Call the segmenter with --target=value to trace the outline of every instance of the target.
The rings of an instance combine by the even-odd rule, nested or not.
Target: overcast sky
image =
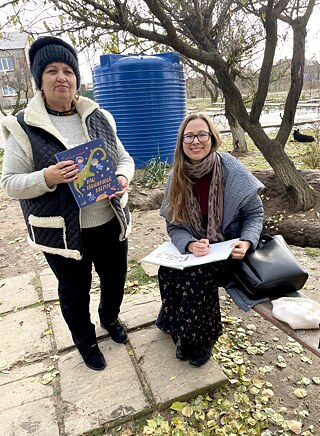
[[[314,11],[309,21],[308,28],[308,34],[306,48],[306,60],[315,59],[320,63],[320,46],[319,42],[320,38],[320,28],[319,24],[320,20],[320,12],[318,7]],[[83,53],[79,54],[80,67],[82,83],[88,83],[92,82],[92,77],[91,70],[94,64],[99,63],[101,53],[97,52],[94,56]],[[276,59],[286,58],[291,58],[292,54],[292,41],[288,40],[284,45],[278,44]],[[0,24],[5,17],[5,14],[1,12]],[[0,5],[6,1],[7,0],[0,0]],[[13,30],[12,28],[7,30]],[[41,24],[42,20],[40,20]]]

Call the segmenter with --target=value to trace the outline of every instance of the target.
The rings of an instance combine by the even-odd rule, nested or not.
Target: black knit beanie
[[[30,69],[36,85],[36,88],[40,90],[41,88],[42,75],[44,70],[49,63],[56,62],[61,62],[66,64],[72,68],[75,74],[77,82],[77,89],[80,89],[80,74],[77,54],[73,47],[64,41],[56,37],[50,36],[44,36],[46,37],[41,37],[32,43],[29,52]]]

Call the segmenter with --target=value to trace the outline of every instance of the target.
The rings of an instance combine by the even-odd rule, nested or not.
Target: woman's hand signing
[[[208,254],[209,250],[209,240],[207,239],[200,239],[202,240],[192,242],[188,244],[188,249],[193,255],[198,257],[201,256]]]
[[[121,191],[118,191],[113,194],[109,196],[110,199],[114,197],[123,195],[127,190],[129,186],[129,184],[127,178],[124,176],[120,175],[116,177],[120,185],[121,189]]]
[[[231,254],[231,257],[234,259],[243,259],[247,251],[251,246],[251,242],[249,241],[242,241],[238,240],[240,241],[234,242],[235,243],[231,244],[231,247],[235,247]]]
[[[55,185],[63,183],[69,183],[75,181],[77,178],[78,168],[78,164],[74,164],[72,160],[62,161],[54,165],[49,166],[45,171],[44,176],[45,174],[45,180],[48,187],[51,188]]]

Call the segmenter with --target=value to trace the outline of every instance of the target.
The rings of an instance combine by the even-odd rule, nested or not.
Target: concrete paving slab
[[[155,401],[159,408],[164,408],[169,406],[175,401],[184,400],[195,397],[201,393],[207,392],[220,385],[228,382],[227,378],[213,359],[201,367],[196,368],[190,365],[188,361],[184,362],[179,360],[175,357],[175,346],[170,336],[162,332],[155,327],[151,327],[148,329],[144,329],[131,333],[130,338],[130,343],[135,353],[136,357],[151,390]]]
[[[53,397],[52,399],[53,390],[50,385],[44,385],[41,383],[42,375],[36,374],[32,376],[8,383],[1,386],[0,407],[0,427],[2,435],[29,436],[29,435],[40,436],[59,436],[59,431]],[[32,365],[32,367],[39,369],[39,365]],[[17,377],[21,376],[16,373],[13,377]],[[12,373],[17,372],[13,369]]]
[[[54,337],[57,348],[59,352],[74,346],[74,344],[70,332],[66,323],[61,313],[60,305],[52,305],[50,312],[50,316],[52,328],[54,332]]]
[[[161,303],[160,292],[155,290],[154,292],[139,294],[125,294],[119,317],[129,330],[142,326],[154,323],[158,314]],[[41,288],[42,286],[43,301],[48,302],[53,301],[58,299],[57,287],[58,283],[50,268],[47,268],[40,273]],[[53,323],[57,324],[57,328],[53,328],[56,332],[60,331],[58,338],[58,348],[62,350],[72,346],[72,341],[70,341],[70,335],[63,321],[59,310],[53,313]],[[97,337],[105,336],[107,332],[101,328],[98,315],[98,308],[100,295],[99,292],[91,292],[91,297],[90,308],[92,321],[96,326]],[[159,268],[154,265],[148,265],[151,267]],[[59,337],[63,338],[60,342]]]
[[[58,362],[61,381],[61,393],[62,399],[65,403],[65,429],[66,433],[73,436],[80,435],[91,430],[111,423],[120,418],[122,421],[131,419],[145,413],[149,413],[151,409],[143,390],[125,345],[121,344],[116,344],[109,339],[99,344],[101,350],[104,354],[107,361],[107,368],[100,372],[91,370],[85,366],[81,357],[77,351],[70,351],[65,356],[61,356]]]
[[[34,304],[39,300],[39,296],[33,283],[35,276],[35,272],[31,272],[26,274],[1,280],[0,281],[0,314],[2,314],[11,311]]]
[[[29,403],[0,413],[0,424],[1,434],[7,436],[15,435],[16,436],[59,436],[59,429],[55,412],[51,399],[43,399],[45,400],[34,401],[31,408]]]
[[[45,385],[41,383],[42,377],[43,374],[34,374],[32,376],[6,384],[1,386],[0,407],[0,411],[3,412],[33,401],[37,401],[45,398],[49,398],[52,396],[53,392],[52,386],[49,384]]]
[[[155,321],[159,311],[161,303],[161,300],[158,291],[154,291],[144,294],[125,294],[119,317],[129,331],[143,326],[153,324]],[[73,342],[68,328],[62,316],[60,306],[53,304],[50,312],[50,316],[55,336],[56,345],[59,351],[65,350],[73,346]],[[91,292],[90,307],[91,319],[96,327],[96,334],[98,338],[104,337],[108,335],[107,331],[100,327],[100,323],[98,313],[98,309],[100,297],[100,292]]]
[[[143,294],[126,294],[124,298],[119,317],[129,330],[131,330],[148,325],[154,324],[159,312],[161,305],[161,300],[160,296],[159,291],[155,290],[149,293]]]
[[[158,275],[158,272],[159,266],[157,265],[150,264],[142,262],[141,265],[144,270],[150,277],[154,277]]]
[[[155,322],[161,303],[159,291],[155,290],[141,294],[126,294],[121,310],[120,318],[130,331],[128,346],[116,344],[108,338],[107,332],[100,327],[98,318],[99,292],[92,291],[90,309],[98,338],[106,338],[100,342],[100,347],[106,357],[108,366],[104,371],[96,372],[87,368],[78,352],[74,349],[61,354],[58,363],[60,373],[61,397],[63,415],[58,418],[63,420],[65,433],[74,436],[79,436],[102,426],[115,425],[118,421],[123,422],[151,412],[152,408],[144,391],[141,379],[145,378],[151,390],[155,403],[162,408],[169,406],[172,402],[193,397],[202,392],[208,391],[221,383],[225,383],[227,379],[213,360],[201,368],[193,368],[186,362],[180,362],[175,357],[175,348],[169,336],[164,334],[153,326],[146,328]],[[7,333],[0,336],[0,433],[5,435],[26,436],[59,436],[54,397],[52,387],[41,383],[41,376],[52,363],[49,356],[53,355],[52,340],[56,342],[58,350],[65,350],[74,346],[67,326],[61,314],[60,307],[52,302],[49,314],[52,324],[47,322],[47,314],[42,305],[37,307],[25,307],[26,301],[31,305],[39,299],[34,286],[29,289],[30,277],[26,275],[10,279],[13,283],[20,283],[22,296],[28,295],[30,300],[15,298],[19,306],[6,306],[0,320],[0,330]],[[41,283],[46,292],[43,299],[48,302],[57,299],[55,279],[50,269],[42,271]],[[139,364],[136,368],[128,353],[131,344]],[[6,287],[5,304],[10,301],[11,296]],[[48,331],[51,324],[55,336],[42,334]],[[9,284],[5,281],[1,281],[5,283],[0,288],[0,302],[2,297],[1,289]],[[22,309],[12,312],[17,307]],[[25,294],[25,286],[29,290]]]
[[[49,330],[46,314],[43,310],[43,306],[24,309],[14,313],[3,315],[0,320],[0,330],[6,334],[0,334],[0,370],[8,369],[14,364],[18,362],[24,362],[36,359],[37,357],[52,353],[52,349],[50,335],[42,335]]]
[[[66,323],[62,315],[60,305],[53,304],[50,311],[50,317],[55,337],[55,341],[57,346],[58,351],[66,350],[74,345],[70,332]],[[98,307],[99,303],[100,295],[99,293],[90,293],[90,305],[91,321],[95,324],[96,328],[96,333],[97,337],[106,336],[107,332],[100,327],[98,312]]]
[[[44,302],[55,301],[53,300],[58,300],[58,282],[55,276],[51,270],[50,268],[45,268],[40,274],[40,281],[42,290],[43,300]]]
[[[40,362],[34,362],[31,364],[25,364],[15,368],[8,371],[0,371],[0,387],[5,384],[6,384],[23,379],[40,374],[45,372],[48,367],[52,365],[52,360],[48,358]]]

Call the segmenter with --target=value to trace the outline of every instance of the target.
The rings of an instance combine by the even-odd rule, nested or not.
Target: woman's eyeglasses
[[[190,144],[194,142],[195,138],[197,138],[200,143],[203,143],[207,142],[210,138],[212,134],[208,132],[202,132],[195,135],[190,133],[183,135],[183,142],[186,144]]]

